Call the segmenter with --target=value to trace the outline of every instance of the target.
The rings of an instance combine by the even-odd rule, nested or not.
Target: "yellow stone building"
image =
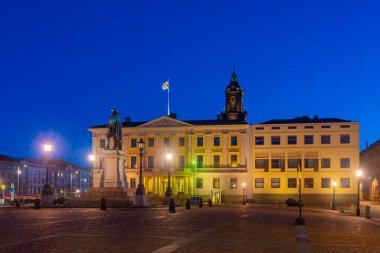
[[[130,189],[137,188],[139,177],[140,159],[138,145],[140,138],[145,142],[142,159],[143,179],[148,199],[162,199],[168,184],[168,177],[170,172],[170,184],[175,197],[184,199],[190,196],[201,196],[206,199],[211,198],[215,203],[248,201],[261,202],[284,202],[288,197],[296,198],[298,191],[298,176],[302,176],[302,189],[305,203],[331,203],[333,187],[332,182],[337,181],[336,192],[337,202],[355,203],[357,184],[354,171],[359,167],[358,123],[332,118],[313,118],[303,117],[287,120],[272,120],[259,124],[249,125],[246,120],[247,112],[243,111],[243,91],[239,84],[234,70],[230,83],[225,90],[226,108],[215,120],[177,120],[175,113],[146,122],[133,122],[127,117],[123,123],[122,134],[123,138],[122,151],[125,158],[121,161],[125,172],[125,177]],[[101,125],[88,128],[92,133],[92,152],[97,158],[94,164],[100,174],[94,176],[93,182],[94,188],[102,187],[102,154],[106,145],[107,125]],[[172,160],[166,159],[166,154],[172,154]],[[298,163],[302,171],[298,174]]]

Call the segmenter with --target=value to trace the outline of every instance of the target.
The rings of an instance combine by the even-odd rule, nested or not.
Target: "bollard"
[[[187,199],[186,204],[186,209],[191,209],[190,199]]]
[[[105,198],[102,198],[101,201],[100,209],[102,210],[106,210],[106,202]]]
[[[169,212],[174,213],[176,212],[174,199],[172,198],[171,197],[169,204]]]
[[[208,207],[212,207],[212,200],[210,198],[208,201]]]
[[[203,208],[203,200],[201,196],[199,204],[199,208]]]
[[[340,211],[342,213],[346,212],[344,211],[344,207],[342,206],[341,206]]]
[[[365,206],[365,217],[369,219],[371,219],[370,206]]]

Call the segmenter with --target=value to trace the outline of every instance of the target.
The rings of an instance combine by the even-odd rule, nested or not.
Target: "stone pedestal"
[[[51,207],[53,204],[53,194],[51,186],[49,184],[45,184],[43,187],[41,197],[41,206],[44,207]]]
[[[144,207],[148,206],[146,196],[145,194],[141,195],[136,195],[135,198],[135,207]]]
[[[128,186],[125,170],[126,156],[122,151],[118,150],[105,150],[99,155],[102,162],[100,170],[96,175],[94,172],[94,176],[99,176],[96,178],[94,178],[94,183],[100,182],[98,187],[105,188],[116,187],[127,188]],[[95,183],[93,187],[97,187]]]

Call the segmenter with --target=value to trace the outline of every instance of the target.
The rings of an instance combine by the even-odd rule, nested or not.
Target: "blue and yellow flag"
[[[164,90],[169,90],[169,81],[167,81],[163,83],[162,88]]]

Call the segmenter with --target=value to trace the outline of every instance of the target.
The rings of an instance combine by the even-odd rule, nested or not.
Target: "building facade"
[[[286,120],[272,120],[259,124],[249,125],[246,120],[248,114],[243,109],[243,90],[238,83],[237,76],[234,70],[230,83],[225,90],[226,108],[215,120],[178,120],[175,115],[165,116],[146,122],[134,122],[127,118],[123,123],[122,135],[123,139],[122,151],[125,156],[124,169],[129,188],[136,188],[138,184],[140,161],[138,143],[141,138],[145,144],[142,157],[143,179],[146,191],[150,198],[160,198],[164,195],[169,181],[174,196],[181,199],[190,196],[199,196],[212,199],[215,203],[248,201],[261,202],[282,202],[289,197],[297,197],[298,177],[302,176],[302,186],[305,202],[312,203],[331,203],[333,188],[332,182],[337,181],[336,191],[337,201],[355,203],[356,187],[355,171],[359,166],[358,122],[354,122],[333,118],[324,119],[303,117]],[[92,151],[96,158],[93,166],[101,171],[103,166],[102,155],[106,146],[107,125],[99,125],[88,128],[92,133]],[[94,177],[94,187],[101,187],[101,175]],[[166,159],[166,154],[172,154],[172,160]]]
[[[380,201],[379,194],[380,189],[379,185],[380,177],[380,140],[378,140],[360,153],[360,161],[362,169],[365,171],[365,176],[363,182],[363,189],[364,197],[369,200],[374,201]]]

